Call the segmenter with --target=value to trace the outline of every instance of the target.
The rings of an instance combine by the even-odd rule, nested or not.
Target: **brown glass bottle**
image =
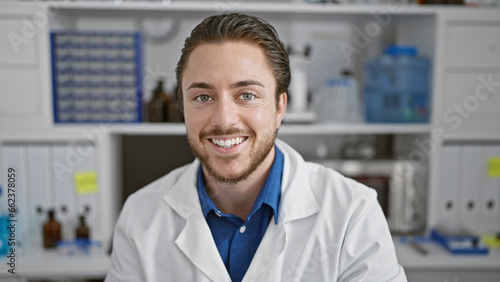
[[[169,115],[168,122],[184,122],[184,118],[181,109],[182,105],[182,101],[177,97],[178,90],[177,86],[175,90],[174,88],[174,95],[170,95],[169,108]]]
[[[163,87],[163,81],[159,80],[156,87],[153,92],[153,96],[148,104],[149,120],[151,122],[165,122],[168,120],[169,100],[169,96],[164,92]]]
[[[43,244],[44,248],[54,248],[56,247],[56,243],[61,240],[61,227],[60,223],[56,221],[55,216],[55,211],[53,210],[49,210],[48,213],[49,220],[43,225]]]
[[[90,231],[88,227],[85,223],[85,216],[82,215],[79,217],[80,223],[76,230],[76,238],[80,238],[89,239],[90,237]]]

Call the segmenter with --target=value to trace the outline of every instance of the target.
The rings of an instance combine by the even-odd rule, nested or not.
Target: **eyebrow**
[[[230,83],[230,88],[234,89],[235,88],[243,87],[253,85],[261,86],[261,87],[265,88],[265,86],[260,82],[256,80],[242,80],[244,81],[239,81],[235,83],[231,84]]]
[[[216,88],[212,85],[208,83],[202,82],[192,82],[187,89],[188,90],[192,88],[196,88],[209,89],[214,89]]]
[[[260,82],[256,80],[243,80],[230,84],[230,88],[232,89],[242,87],[253,85],[261,86],[261,87],[265,88],[265,86]],[[193,82],[188,86],[187,90],[191,89],[192,88],[197,88],[208,89],[212,90],[216,88],[211,84],[203,82]]]

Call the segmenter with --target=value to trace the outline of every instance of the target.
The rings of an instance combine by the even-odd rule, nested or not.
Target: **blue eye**
[[[256,96],[250,93],[245,93],[243,94],[242,95],[243,100],[250,100],[254,98]]]
[[[210,101],[211,98],[207,95],[201,95],[196,98],[197,100],[202,102],[206,102]]]

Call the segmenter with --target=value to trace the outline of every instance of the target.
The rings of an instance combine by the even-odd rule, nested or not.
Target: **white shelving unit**
[[[416,5],[404,5],[394,2],[387,5],[336,5],[329,3],[317,3],[313,4],[293,2],[295,3],[263,2],[238,2],[216,3],[208,1],[203,1],[193,2],[189,1],[155,2],[122,2],[116,5],[114,2],[84,1],[79,2],[67,2],[53,5],[54,9],[69,10],[83,12],[93,11],[94,12],[122,12],[126,11],[139,12],[153,12],[157,11],[174,12],[196,12],[211,13],[218,9],[220,12],[233,10],[241,12],[257,12],[283,14],[288,15],[293,13],[310,15],[321,14],[329,15],[334,14],[357,14],[364,15],[372,11],[384,8],[388,11],[396,11],[405,14],[411,14],[420,15],[427,14],[432,15],[436,14],[436,7],[424,7]],[[463,11],[464,7],[453,8],[442,6],[437,9]]]
[[[410,125],[394,124],[308,124],[284,124],[280,129],[278,135],[331,135],[354,134],[429,134],[431,127],[427,124]],[[180,123],[164,124],[149,124],[121,125],[116,125],[109,129],[110,134],[125,135],[185,135],[186,133],[184,124]]]
[[[284,135],[332,135],[355,134],[363,135],[364,134],[395,134],[399,135],[410,134],[428,134],[430,131],[430,125],[424,124],[413,125],[391,124],[323,124],[301,125],[289,125],[285,124],[280,129],[279,134]]]
[[[381,29],[394,43],[417,45],[420,51],[433,59],[432,115],[430,124],[283,124],[278,136],[313,136],[320,137],[351,135],[390,135],[401,137],[423,136],[431,140],[432,148],[428,162],[429,177],[427,224],[431,228],[438,223],[442,207],[440,197],[443,149],[450,142],[500,142],[500,89],[496,90],[483,108],[473,112],[457,130],[442,116],[457,103],[462,103],[468,92],[461,93],[457,98],[454,93],[478,85],[474,80],[470,86],[470,77],[460,75],[493,75],[497,82],[500,70],[500,9],[473,9],[464,7],[380,5],[351,5],[280,3],[248,3],[240,1],[172,2],[124,2],[117,4],[111,2],[65,1],[0,3],[0,46],[6,51],[0,58],[0,82],[4,87],[0,92],[0,146],[12,143],[42,143],[91,141],[99,153],[97,158],[103,222],[102,239],[107,249],[120,207],[121,173],[118,168],[121,158],[121,137],[126,136],[185,136],[185,126],[181,124],[53,124],[49,33],[53,29],[117,28],[136,29],[138,21],[147,18],[173,18],[187,23],[180,31],[187,32],[205,16],[224,11],[236,11],[254,14],[287,27],[289,22],[349,23],[362,28],[370,22],[376,22],[374,15],[385,13],[390,15],[390,26]],[[500,253],[495,249],[488,257],[454,257],[436,245],[428,245],[429,252],[425,257],[395,238],[396,249],[401,263],[405,268],[411,281],[452,281],[457,274],[460,282],[472,280],[475,274],[482,281],[493,281],[500,273]],[[88,258],[69,259],[52,252],[36,249],[24,251],[20,279],[85,276],[91,278],[103,277],[109,266],[109,257],[103,253]],[[46,15],[47,22],[38,26],[26,38],[28,43],[18,45],[20,54],[16,53],[5,35],[11,31],[23,35],[23,18],[33,21],[36,14]],[[468,42],[460,37],[461,33],[468,34],[480,33],[482,41]],[[4,271],[5,263],[0,258],[0,281],[11,277]],[[20,80],[1,78],[6,74],[19,73]],[[1,105],[26,105],[26,112]],[[477,52],[477,62],[467,54],[467,48]],[[176,45],[172,57],[178,58],[180,47]],[[292,30],[285,30],[284,35],[293,38]],[[15,96],[19,88],[27,94]],[[363,49],[359,57],[366,57],[367,50]],[[415,144],[405,144],[411,152]],[[462,54],[468,58],[460,60]],[[177,35],[184,38],[184,33]]]

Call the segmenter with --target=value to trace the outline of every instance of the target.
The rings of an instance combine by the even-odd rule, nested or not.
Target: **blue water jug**
[[[373,60],[369,61],[365,64],[364,100],[365,118],[368,123],[423,123],[429,121],[430,105],[429,106],[430,96],[430,63],[428,59],[417,54],[417,48],[413,46],[401,46],[391,45],[386,48],[385,54]]]

